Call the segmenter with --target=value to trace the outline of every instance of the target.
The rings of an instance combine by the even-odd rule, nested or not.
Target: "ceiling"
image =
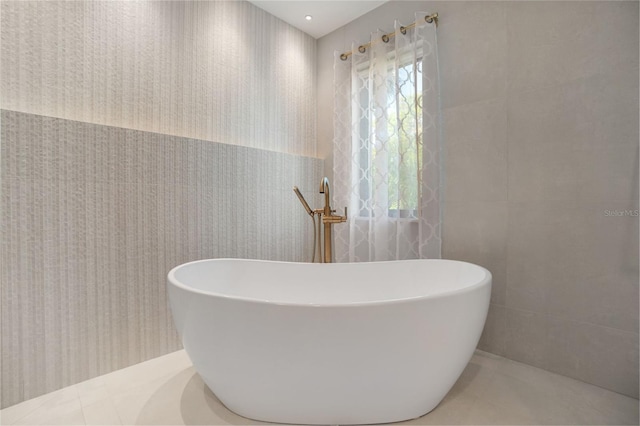
[[[295,0],[276,1],[266,0],[248,0],[253,4],[262,9],[314,37],[319,38],[341,27],[362,15],[386,2],[388,0],[353,0],[347,1],[331,0],[317,1]],[[305,19],[306,14],[313,18],[309,21]]]

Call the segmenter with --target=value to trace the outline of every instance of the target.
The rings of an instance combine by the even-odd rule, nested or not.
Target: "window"
[[[354,151],[357,156],[358,170],[354,170],[353,176],[357,178],[360,204],[359,209],[359,216],[365,218],[380,215],[396,218],[417,218],[419,202],[419,174],[422,167],[422,59],[414,60],[414,55],[412,51],[396,59],[396,54],[391,54],[380,67],[368,62],[357,68],[357,78],[353,80],[354,102],[352,106]]]

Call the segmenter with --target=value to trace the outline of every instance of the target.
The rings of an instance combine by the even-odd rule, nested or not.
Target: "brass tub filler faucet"
[[[344,209],[344,216],[335,215],[335,210],[331,210],[330,199],[329,181],[326,176],[321,180],[319,192],[325,196],[325,203],[324,208],[312,210],[302,195],[297,186],[292,187],[303,206],[312,219],[314,226],[314,242],[313,247],[312,262],[316,262],[316,242],[318,248],[317,253],[321,254],[321,242],[320,237],[322,225],[324,228],[324,256],[320,256],[320,263],[332,263],[332,225],[347,221],[347,208]],[[318,222],[317,230],[315,224],[315,215],[318,215],[320,219]]]

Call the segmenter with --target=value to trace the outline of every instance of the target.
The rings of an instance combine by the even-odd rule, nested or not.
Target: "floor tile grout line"
[[[25,418],[39,409],[48,401],[56,397],[52,394],[61,390],[65,388],[62,389],[38,396],[29,400],[26,400],[13,406],[6,407],[0,411],[0,413],[5,410],[28,402],[34,399],[39,398],[44,398],[43,401],[35,406],[23,415],[13,420],[10,424],[13,425],[18,424],[19,421]]]

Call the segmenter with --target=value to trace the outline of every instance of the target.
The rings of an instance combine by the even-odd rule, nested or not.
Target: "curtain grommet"
[[[362,45],[358,47],[358,51],[361,53],[365,53],[366,51],[366,47],[363,45]]]
[[[344,53],[343,52],[340,56],[340,58],[342,61],[346,61],[348,59],[348,55]]]
[[[382,37],[382,41],[385,43],[388,43],[390,39],[388,35],[386,34],[385,33]]]
[[[400,32],[404,35],[406,35],[407,30],[406,27],[402,26],[400,28]]]

